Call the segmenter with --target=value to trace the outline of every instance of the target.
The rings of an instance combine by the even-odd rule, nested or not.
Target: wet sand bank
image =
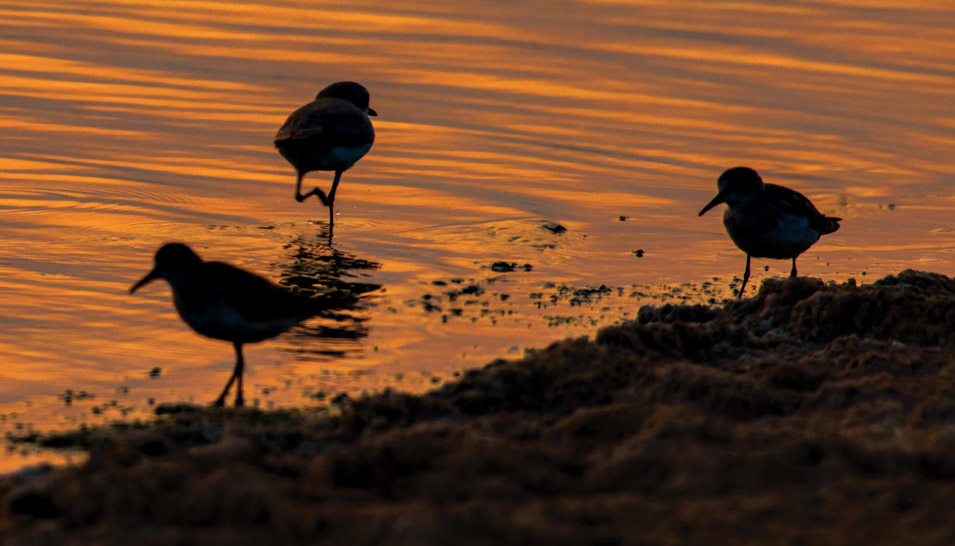
[[[80,444],[90,449],[90,462],[80,467],[22,474],[0,480],[0,534],[10,544],[603,544],[950,544],[955,536],[949,514],[955,494],[955,283],[943,275],[906,271],[867,286],[829,285],[810,278],[765,281],[757,296],[721,307],[673,306],[641,309],[638,321],[601,330],[594,338],[561,341],[517,361],[497,361],[421,397],[390,393],[336,403],[330,412],[300,411],[269,412],[167,407],[154,424],[120,431],[92,430],[38,440]]]

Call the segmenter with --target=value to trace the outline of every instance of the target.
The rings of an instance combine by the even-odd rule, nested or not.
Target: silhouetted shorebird
[[[315,100],[301,107],[291,114],[275,136],[275,145],[280,153],[296,170],[297,178],[295,198],[299,203],[314,193],[330,211],[330,223],[333,223],[333,207],[336,191],[343,172],[351,167],[371,149],[375,134],[368,116],[378,116],[369,106],[370,96],[366,88],[355,82],[336,82],[320,91]],[[303,195],[301,191],[302,180],[305,174],[312,171],[335,171],[333,185],[327,195],[317,187]]]
[[[180,317],[196,332],[207,337],[233,342],[237,359],[233,373],[215,404],[222,405],[234,381],[238,379],[235,406],[243,406],[242,381],[244,366],[242,344],[262,341],[287,331],[300,322],[323,311],[325,307],[322,301],[296,294],[260,276],[223,262],[204,261],[187,245],[180,243],[166,243],[156,252],[153,269],[130,288],[130,294],[156,279],[166,279],[172,288],[174,305]]]
[[[720,203],[728,204],[722,221],[728,234],[738,248],[746,253],[746,266],[738,296],[740,299],[750,275],[750,257],[781,259],[792,259],[791,277],[797,276],[796,258],[814,244],[821,236],[839,230],[841,218],[828,217],[820,213],[804,195],[785,187],[764,183],[756,171],[745,167],[737,167],[725,171],[718,180],[718,194],[699,212],[700,216]]]

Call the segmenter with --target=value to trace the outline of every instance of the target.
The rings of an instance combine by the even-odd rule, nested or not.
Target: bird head
[[[731,206],[744,204],[752,200],[763,188],[764,183],[756,171],[746,167],[737,167],[725,171],[718,180],[718,194],[699,212],[700,216],[718,204],[726,203]]]
[[[360,109],[365,112],[370,116],[377,116],[377,112],[369,107],[370,99],[370,95],[367,89],[359,83],[350,81],[334,83],[321,90],[316,97],[316,99],[327,98],[336,98],[346,100],[353,103]]]
[[[154,257],[154,268],[140,280],[130,287],[129,292],[133,293],[150,282],[157,279],[165,279],[175,288],[180,285],[184,276],[202,264],[202,259],[188,246],[182,243],[166,243],[159,248]]]

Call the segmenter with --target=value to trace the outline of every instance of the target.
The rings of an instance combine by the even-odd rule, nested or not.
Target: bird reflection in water
[[[375,301],[369,297],[382,286],[369,281],[370,273],[381,268],[381,263],[363,259],[335,248],[331,241],[331,225],[322,223],[318,234],[297,236],[284,245],[286,255],[283,260],[275,265],[281,277],[279,284],[307,293],[321,294],[331,292],[351,295],[352,299],[340,301],[344,305],[327,307],[319,316],[335,320],[302,325],[294,329],[290,335],[295,347],[287,350],[295,353],[300,360],[322,360],[332,357],[360,356],[362,349],[359,340],[368,336],[368,315],[362,312]]]

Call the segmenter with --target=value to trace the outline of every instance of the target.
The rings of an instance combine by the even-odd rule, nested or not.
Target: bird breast
[[[337,146],[330,149],[328,155],[326,162],[330,168],[339,168],[346,165],[350,167],[365,155],[372,148],[372,143],[365,146],[356,146],[352,147],[346,146]]]
[[[730,237],[736,245],[741,250],[754,257],[784,259],[796,257],[818,241],[820,234],[810,226],[809,219],[803,216],[780,212],[765,214],[736,214],[728,207],[724,215],[724,225]]]
[[[182,299],[175,295],[174,304],[182,320],[198,333],[207,337],[233,342],[247,343],[261,341],[273,337],[290,329],[300,321],[295,317],[278,317],[268,320],[250,320],[220,298],[213,298],[200,305],[189,305]]]

